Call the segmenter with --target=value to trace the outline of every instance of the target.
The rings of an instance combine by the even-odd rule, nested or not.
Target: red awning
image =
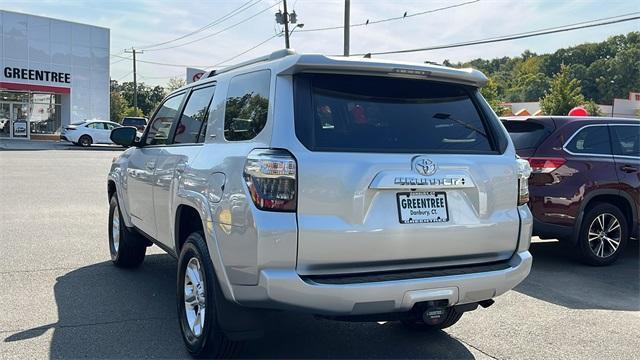
[[[46,92],[67,94],[70,93],[71,89],[66,87],[50,86],[30,84],[4,82],[0,82],[0,89],[11,90],[25,90]]]

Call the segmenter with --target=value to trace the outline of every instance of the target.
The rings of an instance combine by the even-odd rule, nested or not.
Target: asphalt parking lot
[[[175,261],[156,247],[150,249],[142,267],[132,271],[117,269],[110,264],[107,243],[107,223],[106,174],[112,157],[119,152],[108,149],[70,151],[62,147],[58,150],[0,151],[0,359],[51,358],[183,358],[188,357],[181,341],[175,306]],[[468,313],[452,328],[433,334],[415,334],[394,323],[347,323],[318,320],[311,316],[283,313],[267,327],[265,338],[247,344],[239,355],[246,358],[470,358],[637,359],[640,342],[640,268],[638,242],[632,242],[619,262],[607,268],[586,267],[565,256],[562,248],[556,242],[535,242],[532,246],[534,263],[531,275],[513,291],[497,298],[494,306]]]

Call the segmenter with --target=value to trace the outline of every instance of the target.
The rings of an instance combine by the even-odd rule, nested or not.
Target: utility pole
[[[286,0],[283,0],[283,6],[284,10],[283,19],[284,24],[285,40],[285,48],[288,49],[290,48],[289,33],[289,25],[288,27],[289,21],[289,15],[287,11],[287,5]]]
[[[284,12],[278,11],[275,15],[277,23],[284,25],[285,46],[288,50],[290,47],[290,36],[293,31],[297,28],[302,28],[305,24],[297,24],[297,15],[295,10],[290,14],[288,13],[286,0],[283,0],[283,4]],[[296,24],[290,34],[289,30],[289,26],[290,22],[292,24]]]
[[[347,57],[349,56],[350,40],[350,0],[345,0],[344,23],[344,56]]]
[[[136,110],[138,109],[137,102],[137,81],[136,60],[136,54],[138,53],[142,54],[143,52],[132,47],[131,50],[125,49],[125,53],[132,53],[133,57],[132,56],[133,64],[133,74],[134,92],[133,105]]]

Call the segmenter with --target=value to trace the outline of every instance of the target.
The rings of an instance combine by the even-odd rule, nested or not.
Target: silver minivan
[[[519,159],[504,128],[478,90],[488,79],[476,70],[379,60],[303,54],[285,50],[204,76],[201,80],[174,91],[159,106],[139,141],[133,128],[114,129],[110,139],[129,148],[114,160],[108,177],[109,215],[109,242],[113,263],[124,268],[141,265],[147,247],[154,243],[178,259],[177,294],[179,322],[185,344],[193,356],[229,356],[238,341],[258,335],[268,310],[296,310],[338,320],[399,321],[415,331],[442,329],[455,324],[464,312],[493,305],[493,298],[513,288],[529,274],[532,261],[529,249],[532,219],[527,207],[529,164]]]

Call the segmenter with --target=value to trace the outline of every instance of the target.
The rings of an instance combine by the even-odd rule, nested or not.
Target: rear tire
[[[139,234],[126,228],[119,207],[116,194],[110,198],[109,221],[109,246],[112,262],[117,266],[123,268],[131,268],[138,267],[143,261],[145,256],[147,244],[146,240]]]
[[[401,320],[402,324],[408,329],[413,331],[426,332],[441,330],[449,327],[453,325],[459,321],[463,314],[462,312],[457,312],[454,307],[449,307],[444,321],[438,324],[434,325],[429,324],[425,323],[422,319],[416,318]]]
[[[217,290],[218,284],[212,261],[202,232],[198,231],[190,234],[182,248],[178,263],[177,290],[177,307],[180,326],[184,343],[191,355],[198,358],[229,358],[236,353],[239,343],[231,341],[221,329],[218,323],[216,301],[226,301],[217,297]]]
[[[89,147],[91,146],[93,142],[91,137],[88,135],[83,135],[79,138],[78,143],[83,147]]]
[[[595,266],[601,266],[608,265],[616,261],[624,249],[628,240],[629,234],[629,229],[624,215],[616,206],[606,203],[599,203],[588,210],[583,219],[580,229],[577,245],[581,260],[587,264]]]

